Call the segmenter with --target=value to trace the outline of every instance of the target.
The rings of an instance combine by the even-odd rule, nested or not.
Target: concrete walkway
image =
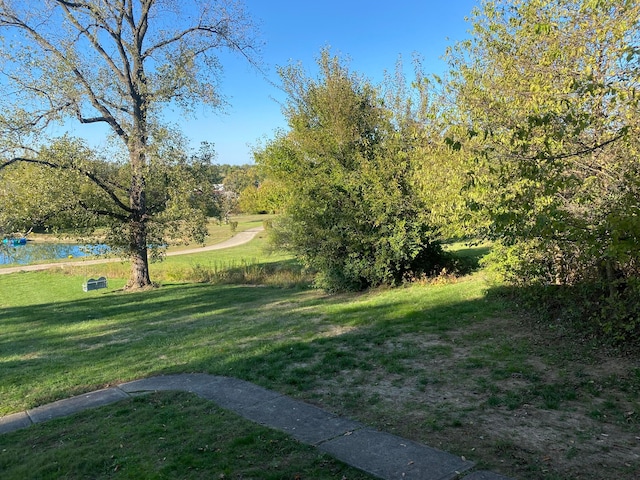
[[[110,404],[134,396],[156,391],[182,391],[196,394],[257,423],[282,431],[299,441],[313,446],[352,466],[384,480],[451,480],[463,477],[467,480],[510,480],[493,472],[481,471],[470,472],[475,463],[446,452],[367,427],[357,422],[336,416],[321,409],[239,379],[203,374],[181,374],[153,377],[130,382],[41,406],[27,411],[0,418],[0,434],[11,432],[38,423],[65,416],[88,409]]]
[[[99,258],[97,259],[78,260],[53,263],[27,265],[23,265],[12,267],[0,267],[0,275],[20,272],[33,271],[37,271],[74,266],[79,267],[106,263],[119,262],[124,260],[121,258]],[[215,244],[203,247],[167,252],[166,256],[173,256],[189,254],[229,248],[241,245],[249,242],[260,232],[264,230],[262,226],[249,229],[238,233],[228,240]]]

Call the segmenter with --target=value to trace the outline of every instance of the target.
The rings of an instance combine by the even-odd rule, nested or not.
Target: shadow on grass
[[[620,405],[637,405],[637,393],[640,389],[640,370],[604,378],[595,377],[587,367],[572,372],[567,369],[577,361],[569,344],[550,349],[519,334],[522,327],[507,310],[512,301],[485,293],[485,284],[476,276],[449,284],[421,286],[330,296],[319,291],[239,285],[168,285],[158,290],[136,293],[113,292],[79,300],[0,309],[0,416],[107,385],[160,374],[199,372],[237,377],[309,401],[387,431],[435,445],[455,445],[457,453],[473,452],[494,466],[503,461],[519,473],[526,473],[509,452],[498,452],[496,444],[504,438],[476,420],[512,419],[523,405],[541,415],[550,408],[550,418],[573,411],[578,400],[588,407],[592,398],[600,407],[590,415],[610,419],[615,406],[626,429],[635,429],[637,420],[624,414],[637,408],[621,408],[610,397],[622,382],[627,382]],[[548,443],[527,452],[524,464],[533,464],[556,443]],[[625,464],[613,458],[590,477],[596,479],[601,472]],[[544,378],[550,360],[563,378]],[[486,440],[477,439],[479,428],[487,428]],[[592,467],[596,464],[585,454],[581,458]],[[521,478],[542,478],[537,471]],[[603,423],[607,429],[617,428],[616,424]]]
[[[162,373],[199,372],[234,376],[268,386],[295,386],[307,372],[311,383],[314,378],[327,378],[356,361],[355,351],[371,351],[371,362],[376,357],[375,346],[401,335],[425,332],[440,334],[475,321],[488,306],[481,300],[466,300],[462,288],[457,295],[444,294],[444,289],[409,289],[363,294],[328,296],[318,291],[249,286],[169,285],[157,290],[135,293],[112,292],[88,299],[0,309],[0,325],[4,332],[0,339],[0,416],[44,403],[119,382]]]

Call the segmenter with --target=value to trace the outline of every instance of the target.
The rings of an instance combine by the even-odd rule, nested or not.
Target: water
[[[27,245],[18,245],[14,246],[9,244],[0,243],[0,265],[13,264],[30,264],[65,258],[73,258],[96,255],[107,252],[109,248],[104,245],[87,245],[27,242]]]

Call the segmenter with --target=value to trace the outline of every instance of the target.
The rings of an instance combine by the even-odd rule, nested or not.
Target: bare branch
[[[71,71],[78,81],[79,81],[93,106],[102,113],[105,120],[124,141],[128,141],[128,135],[110,112],[107,107],[99,102],[98,98],[90,84],[77,67],[72,67]],[[58,49],[36,30],[25,22],[14,16],[6,17],[11,20],[11,25],[21,29],[28,33],[44,50],[53,54],[63,63],[67,63],[65,54]]]
[[[68,19],[71,23],[78,31],[82,35],[87,38],[94,48],[107,63],[114,74],[123,82],[127,82],[127,77],[120,70],[110,56],[104,49],[96,37],[90,33],[88,27],[83,27],[71,12],[71,8],[76,9],[81,8],[87,8],[92,16],[100,21],[98,27],[106,31],[118,44],[121,37],[110,29],[108,23],[100,16],[100,12],[92,6],[86,5],[76,4],[72,6],[68,5],[68,2],[57,0],[62,6]],[[124,67],[128,72],[128,63],[124,62]],[[124,60],[127,60],[125,55]]]

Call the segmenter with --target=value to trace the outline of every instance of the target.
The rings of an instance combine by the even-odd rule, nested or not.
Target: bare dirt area
[[[480,467],[493,470],[513,478],[534,479],[640,479],[640,364],[637,359],[605,357],[541,337],[524,323],[505,319],[494,319],[454,333],[399,336],[370,349],[362,348],[356,355],[355,365],[314,387],[314,399],[343,414],[358,418],[377,427],[460,455],[479,463]],[[421,354],[402,354],[417,349]],[[376,351],[377,360],[369,356]]]

